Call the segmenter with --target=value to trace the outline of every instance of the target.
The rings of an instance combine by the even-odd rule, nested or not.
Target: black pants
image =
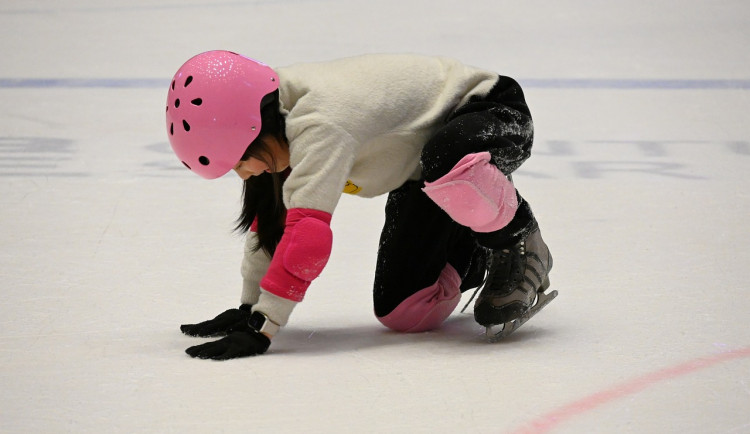
[[[486,151],[491,154],[492,162],[508,177],[529,157],[533,139],[533,123],[520,86],[512,78],[500,76],[496,84],[486,97],[472,99],[453,113],[424,147],[421,158],[424,181],[410,181],[389,194],[385,211],[385,222],[380,241],[373,293],[375,313],[379,318],[385,316],[411,295],[435,283],[447,263],[454,267],[462,279],[461,291],[479,286],[485,269],[486,248],[500,248],[517,243],[532,225],[533,215],[527,202],[519,196],[519,208],[513,220],[503,229],[490,233],[477,233],[455,222],[421,190],[425,181],[432,182],[445,175],[466,155]]]

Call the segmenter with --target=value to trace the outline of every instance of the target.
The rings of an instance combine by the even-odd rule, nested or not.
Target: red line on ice
[[[637,393],[660,382],[690,374],[713,366],[717,364],[736,359],[750,357],[750,347],[710,356],[699,358],[638,377],[605,390],[593,394],[558,408],[536,419],[523,428],[516,430],[513,434],[533,434],[546,433],[563,422],[620,398]]]

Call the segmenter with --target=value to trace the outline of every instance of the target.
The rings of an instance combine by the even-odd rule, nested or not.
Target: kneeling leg
[[[456,223],[422,192],[420,182],[409,182],[392,192],[386,205],[386,219],[380,242],[373,294],[375,313],[380,322],[394,330],[404,332],[418,332],[437,328],[451,313],[460,301],[462,282],[470,268],[470,263],[478,248],[469,229]]]

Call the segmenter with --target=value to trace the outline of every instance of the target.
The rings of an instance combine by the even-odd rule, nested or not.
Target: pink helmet
[[[169,140],[173,150],[185,166],[202,177],[209,179],[217,178],[225,174],[237,164],[249,145],[259,134],[261,127],[261,101],[264,96],[278,89],[278,74],[267,65],[228,51],[210,51],[192,57],[175,74],[168,92],[166,122]]]

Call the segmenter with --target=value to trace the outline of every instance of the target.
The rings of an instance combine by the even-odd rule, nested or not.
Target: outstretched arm
[[[206,358],[220,360],[263,354],[270,347],[270,340],[280,327],[286,325],[290,315],[296,304],[302,300],[309,285],[322,271],[330,256],[332,245],[332,235],[330,227],[331,213],[312,209],[292,208],[287,213],[285,232],[276,250],[265,275],[260,282],[257,303],[253,306],[251,315],[231,328],[227,336],[220,340],[188,348],[186,352],[192,357]],[[246,278],[245,283],[250,290],[246,295],[243,289],[243,297],[254,298],[252,281]],[[251,267],[243,270],[249,272]]]

